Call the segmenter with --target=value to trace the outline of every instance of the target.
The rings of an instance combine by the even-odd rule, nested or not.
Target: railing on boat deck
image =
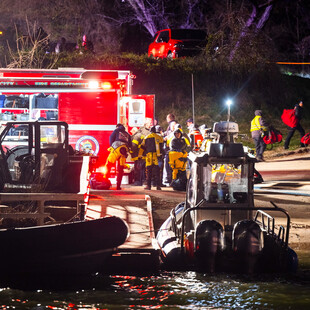
[[[0,218],[13,218],[17,219],[22,218],[33,218],[37,219],[37,225],[43,225],[45,218],[50,216],[50,214],[45,212],[45,201],[76,201],[76,208],[77,214],[81,214],[79,219],[83,219],[84,211],[83,205],[84,203],[84,194],[68,193],[0,193],[0,203],[2,204],[6,202],[34,201],[38,202],[38,208],[36,212],[23,212],[9,213],[1,210],[3,208],[7,206],[0,204]]]
[[[275,236],[275,221],[274,217],[271,216],[262,210],[258,209],[254,218],[254,219],[257,223],[261,225],[262,229],[266,231],[267,234]],[[288,218],[287,226],[287,230],[283,225],[280,225],[278,230],[277,239],[279,241],[286,247],[288,246],[289,233],[290,223],[290,217],[286,211],[277,207],[271,200],[270,203],[276,208],[271,211],[276,211],[281,210],[286,212],[284,212]]]
[[[223,206],[210,207],[212,206],[205,207],[201,207],[202,204],[206,202],[206,201],[207,200],[203,199],[194,207],[192,207],[185,210],[182,216],[181,235],[180,233],[181,241],[181,253],[184,254],[184,248],[185,220],[184,220],[187,215],[192,211],[197,210],[235,210],[242,211],[240,210],[249,211],[247,210],[264,212],[266,214],[264,211],[276,211],[284,213],[287,219],[287,223],[286,234],[285,233],[285,229],[282,225],[279,230],[278,239],[283,243],[284,247],[288,247],[289,232],[290,226],[290,217],[287,211],[283,209],[278,207],[273,202],[269,202],[275,207],[265,207],[257,209],[253,208],[245,207],[239,207],[233,206],[229,207]],[[274,232],[274,223],[271,231],[273,230]],[[260,224],[258,221],[257,222]],[[281,237],[282,234],[282,239]]]

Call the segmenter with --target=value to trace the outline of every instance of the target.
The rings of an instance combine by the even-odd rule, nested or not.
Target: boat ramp
[[[129,236],[127,240],[123,245],[119,246],[107,264],[107,270],[103,270],[108,273],[123,272],[153,272],[159,269],[159,251],[155,237],[152,214],[152,205],[151,198],[143,192],[139,192],[129,189],[117,191],[112,190],[100,191],[92,191],[90,197],[89,204],[86,209],[85,219],[94,219],[106,216],[116,216],[121,218],[128,224],[129,230]]]

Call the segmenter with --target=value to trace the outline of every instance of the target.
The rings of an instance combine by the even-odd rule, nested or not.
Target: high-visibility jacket
[[[132,142],[131,149],[131,157],[134,161],[138,159],[139,153],[141,153],[140,148],[141,148],[141,144],[143,140],[150,132],[147,128],[143,127],[141,127],[132,137],[131,144]]]
[[[268,129],[265,125],[264,127],[264,122],[262,118],[262,116],[258,115],[257,114],[251,122],[251,125],[250,132],[257,131],[267,131]]]
[[[187,157],[188,153],[184,151],[183,152],[177,151],[170,151],[169,154],[169,164],[172,169],[172,178],[174,181],[177,177],[179,171],[184,171],[186,170],[187,162]]]
[[[163,137],[155,133],[149,133],[143,140],[141,144],[141,149],[146,155],[146,166],[154,165],[158,165],[158,157],[162,156],[163,152]],[[139,154],[141,157],[142,153],[141,155],[142,151]]]
[[[115,163],[118,159],[121,166],[125,166],[128,149],[127,145],[126,144],[119,141],[117,141],[112,144],[112,146],[107,150],[110,151],[109,155],[107,159],[107,163],[115,164]]]

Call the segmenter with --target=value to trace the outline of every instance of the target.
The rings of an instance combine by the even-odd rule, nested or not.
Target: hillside
[[[122,69],[131,70],[136,77],[133,87],[133,92],[139,94],[155,94],[156,108],[155,114],[163,128],[167,127],[166,118],[167,113],[174,113],[182,126],[186,126],[186,119],[192,116],[194,111],[195,121],[199,124],[207,124],[210,128],[214,122],[227,119],[227,108],[225,102],[228,98],[233,98],[231,109],[231,120],[238,122],[241,133],[249,134],[250,121],[254,116],[254,112],[257,108],[262,110],[267,121],[282,132],[285,138],[287,130],[280,117],[284,108],[292,108],[300,100],[304,100],[304,117],[302,124],[306,132],[310,131],[310,80],[291,75],[282,75],[278,66],[271,64],[255,65],[244,62],[239,64],[229,64],[214,60],[210,61],[205,57],[199,57],[176,59],[172,61],[149,59],[146,55],[124,54],[120,56],[85,54],[70,54],[59,59],[54,67],[83,67],[89,69]],[[291,146],[298,142],[298,135],[295,134]],[[250,139],[244,143],[252,143]],[[193,96],[194,98],[194,109],[193,108]],[[194,89],[194,96],[191,90]]]

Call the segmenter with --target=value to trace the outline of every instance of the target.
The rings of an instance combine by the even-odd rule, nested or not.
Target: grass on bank
[[[273,152],[284,150],[284,141],[288,133],[288,129],[281,120],[281,114],[284,108],[292,108],[301,98],[304,102],[305,116],[301,123],[306,132],[310,132],[310,80],[298,77],[281,74],[280,70],[282,69],[271,63],[259,63],[245,57],[231,64],[223,58],[211,58],[207,55],[169,60],[165,59],[161,60],[150,59],[146,54],[140,55],[129,53],[118,55],[113,54],[71,53],[64,53],[59,57],[55,67],[82,67],[86,69],[123,70],[131,70],[136,77],[133,87],[133,93],[140,94],[155,94],[155,114],[164,130],[167,126],[166,117],[167,113],[174,113],[179,123],[186,129],[186,120],[194,115],[196,123],[200,125],[205,124],[209,127],[213,127],[214,122],[227,120],[227,108],[224,103],[225,98],[230,95],[234,98],[234,103],[231,107],[231,120],[238,123],[240,134],[247,134],[247,139],[243,139],[242,143],[254,149],[254,144],[250,135],[250,123],[254,116],[254,111],[258,109],[263,110],[263,115],[267,122],[283,133],[283,142],[273,145]],[[300,133],[296,131],[290,143],[290,150],[296,150],[300,144]],[[191,80],[194,76],[194,107],[193,109]]]

